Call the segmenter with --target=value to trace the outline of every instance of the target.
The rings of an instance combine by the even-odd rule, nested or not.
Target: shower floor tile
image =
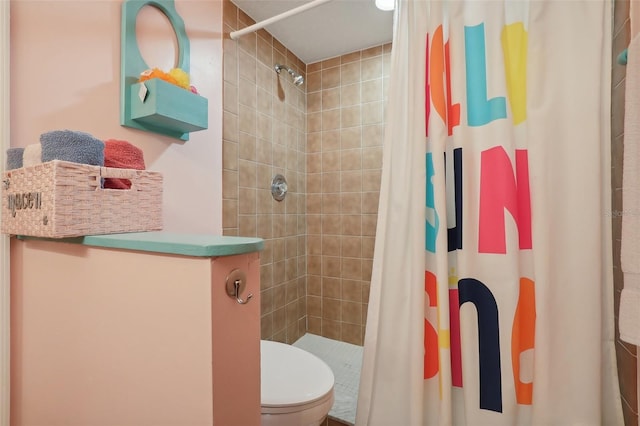
[[[351,425],[355,425],[355,420],[358,390],[362,363],[363,347],[330,339],[307,333],[299,339],[293,345],[309,352],[326,362],[332,370],[335,377],[334,392],[335,402],[329,413],[329,417]]]

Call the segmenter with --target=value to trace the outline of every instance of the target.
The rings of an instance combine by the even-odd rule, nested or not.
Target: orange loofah
[[[141,82],[155,78],[158,78],[172,84],[179,86],[178,81],[171,75],[157,68],[152,68],[154,69],[147,70],[141,73],[139,80]]]

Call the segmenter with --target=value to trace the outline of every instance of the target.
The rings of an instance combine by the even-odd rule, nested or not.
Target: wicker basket
[[[160,173],[141,170],[109,168],[54,160],[49,162],[4,172],[2,179],[2,209],[0,233],[54,238],[158,230],[162,229],[162,177]],[[102,178],[123,178],[131,181],[131,190],[101,188]]]

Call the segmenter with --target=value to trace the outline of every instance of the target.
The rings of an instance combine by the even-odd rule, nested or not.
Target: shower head
[[[280,74],[282,70],[286,70],[292,77],[293,78],[293,82],[296,86],[300,86],[304,83],[304,79],[303,76],[297,73],[293,70],[290,68],[284,66],[284,65],[277,64],[274,66],[274,70],[279,74]]]

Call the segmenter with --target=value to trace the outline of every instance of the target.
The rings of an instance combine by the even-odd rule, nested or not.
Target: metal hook
[[[229,274],[226,279],[226,290],[228,295],[236,300],[237,303],[243,305],[248,303],[253,296],[252,293],[248,295],[245,300],[241,300],[240,293],[244,290],[246,282],[246,277],[244,272],[238,269],[234,269]]]
[[[249,301],[253,296],[251,293],[247,296],[246,300],[243,301],[239,296],[240,288],[241,283],[239,279],[234,282],[234,286],[235,292],[234,296],[238,304],[247,304]]]

